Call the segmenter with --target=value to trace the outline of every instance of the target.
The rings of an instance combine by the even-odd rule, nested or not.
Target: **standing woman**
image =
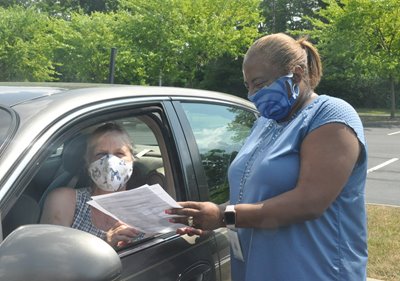
[[[246,53],[243,64],[243,74],[249,97],[261,114],[241,150],[229,168],[230,202],[228,206],[218,206],[209,202],[180,202],[184,209],[173,209],[166,212],[187,216],[171,220],[191,225],[179,230],[181,234],[201,234],[205,231],[225,226],[230,228],[232,280],[242,281],[271,280],[295,281],[300,280],[312,281],[329,280],[366,280],[367,244],[365,201],[365,187],[367,164],[367,153],[362,124],[355,110],[343,100],[325,95],[317,95],[314,91],[320,80],[322,73],[320,57],[316,49],[305,39],[296,40],[284,34],[272,34],[258,39]]]

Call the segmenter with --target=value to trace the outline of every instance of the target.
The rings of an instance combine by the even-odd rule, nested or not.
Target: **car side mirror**
[[[6,237],[4,241],[0,244],[0,280],[16,281],[17,280],[45,281],[50,280],[61,280],[68,281],[77,280],[82,281],[119,280],[122,270],[122,265],[119,257],[115,250],[106,242],[95,236],[85,232],[67,227],[52,225],[23,225]]]

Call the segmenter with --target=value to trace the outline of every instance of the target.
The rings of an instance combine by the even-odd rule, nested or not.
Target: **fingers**
[[[179,208],[166,210],[167,214],[177,215],[169,218],[169,222],[174,223],[178,223],[185,224],[204,231],[209,230],[213,230],[223,226],[222,212],[219,206],[214,203],[210,202],[197,202],[190,201],[186,202],[178,202],[185,208],[177,209]]]
[[[195,216],[199,214],[199,210],[197,209],[187,208],[183,208],[181,209],[171,209],[165,210],[165,212],[166,214],[182,216],[188,217],[191,216]]]
[[[202,214],[203,210],[204,202],[186,201],[188,202],[177,202],[184,208],[177,208],[166,210],[165,211],[166,214],[177,215],[174,217],[169,218],[169,222],[174,223],[184,224],[189,226],[190,227],[199,227],[202,225],[201,223],[203,215]]]
[[[183,208],[200,209],[200,204],[201,206],[200,202],[192,201],[187,201],[183,202],[179,202],[177,203],[183,207]]]
[[[132,242],[136,236],[132,236],[130,235],[128,236],[123,234],[113,233],[107,233],[107,243],[108,243],[113,247],[118,247],[122,245],[126,245]]]
[[[123,234],[130,235],[137,235],[141,232],[136,229],[120,221],[119,221],[109,230],[112,230],[116,232],[123,232]]]
[[[193,218],[193,216],[191,220],[189,218],[191,217],[172,217],[174,218],[169,218],[168,221],[172,223],[176,223],[183,224],[190,226],[189,225],[192,226],[196,224],[195,223]],[[190,220],[191,222],[191,225],[189,223]]]
[[[201,208],[201,202],[189,201],[185,202],[179,202],[177,203],[183,207],[184,208],[175,208],[166,210],[167,215],[168,214],[172,214],[188,216],[198,213],[198,212]]]
[[[106,237],[107,241],[111,246],[116,247],[120,247],[121,245],[125,245],[133,241],[132,237],[133,238],[135,238],[142,233],[140,232],[134,228],[127,225],[121,222],[118,222],[107,232]]]
[[[191,227],[184,227],[182,228],[178,228],[176,232],[176,233],[180,235],[184,235],[186,234],[190,236],[197,235],[201,236],[202,235],[206,233],[207,232],[200,229],[198,229]]]

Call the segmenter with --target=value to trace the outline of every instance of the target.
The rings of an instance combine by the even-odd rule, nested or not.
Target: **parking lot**
[[[382,204],[400,206],[400,125],[381,124],[383,125],[365,126],[365,135],[367,140],[369,157],[368,158],[368,172],[366,188],[366,197],[367,203]]]

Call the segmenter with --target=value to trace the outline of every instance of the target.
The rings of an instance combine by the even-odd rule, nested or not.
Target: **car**
[[[46,195],[55,188],[62,186],[77,188],[87,185],[88,181],[83,159],[85,138],[93,128],[105,122],[116,122],[127,130],[132,139],[136,156],[133,175],[128,183],[128,190],[147,184],[160,184],[165,191],[177,201],[210,201],[220,204],[229,200],[229,189],[227,179],[228,167],[247,137],[258,114],[253,104],[243,98],[217,92],[185,88],[99,84],[51,83],[23,83],[1,82],[0,87],[0,208],[3,239],[0,245],[0,280],[7,280],[220,280],[230,280],[230,263],[228,234],[224,227],[200,236],[177,235],[175,231],[154,235],[115,250],[104,241],[90,234],[68,227],[40,224],[39,219]]]

